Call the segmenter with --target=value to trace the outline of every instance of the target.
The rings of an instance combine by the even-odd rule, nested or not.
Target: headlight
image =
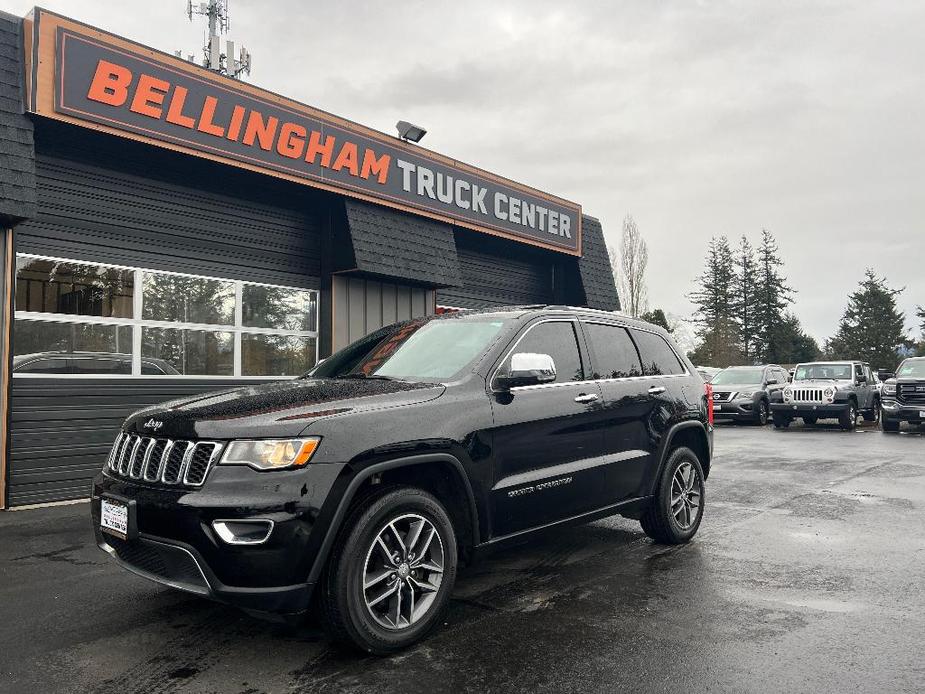
[[[737,394],[737,399],[749,399],[753,397],[756,391],[742,391]]]
[[[792,388],[788,387],[784,389],[783,394],[784,399],[791,399],[793,394]]]
[[[297,439],[240,440],[231,442],[226,449],[220,463],[232,465],[248,465],[259,470],[268,470],[301,467],[309,462],[320,444],[320,437],[309,437]]]
[[[883,384],[883,395],[896,395],[897,391],[897,384]]]
[[[826,398],[831,398],[833,397],[835,393],[835,389],[831,387],[829,387],[824,390],[824,394]]]

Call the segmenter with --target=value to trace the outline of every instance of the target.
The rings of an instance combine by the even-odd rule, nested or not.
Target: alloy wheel
[[[389,521],[380,529],[368,550],[364,566],[362,591],[366,607],[373,619],[381,626],[391,630],[405,629],[413,625],[426,615],[433,603],[441,584],[444,570],[444,547],[439,532],[432,522],[418,514],[404,514]]]
[[[769,408],[768,404],[761,400],[759,407],[759,419],[758,421],[761,426],[767,425],[769,418]]]
[[[699,516],[701,508],[701,495],[699,474],[694,466],[689,462],[682,462],[675,471],[672,479],[670,503],[670,511],[681,530],[688,530],[695,524]]]

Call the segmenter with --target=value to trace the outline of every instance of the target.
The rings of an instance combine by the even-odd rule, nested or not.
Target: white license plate
[[[123,504],[103,499],[101,503],[101,517],[100,526],[103,531],[108,532],[124,539],[127,539],[128,529],[128,507]]]

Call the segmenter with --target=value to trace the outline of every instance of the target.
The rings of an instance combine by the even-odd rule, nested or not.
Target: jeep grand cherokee
[[[528,307],[465,312],[412,320],[379,330],[340,351],[299,379],[202,395],[141,410],[127,419],[92,490],[92,514],[98,544],[125,568],[160,583],[258,612],[297,616],[307,611],[313,598],[333,635],[374,653],[390,653],[419,639],[439,620],[454,584],[458,562],[545,528],[618,514],[639,520],[645,533],[660,543],[687,543],[701,523],[712,445],[710,390],[660,328],[607,313],[561,307]]]

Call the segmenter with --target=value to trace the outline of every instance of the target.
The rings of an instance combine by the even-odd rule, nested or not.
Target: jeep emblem
[[[163,425],[163,421],[157,420],[152,418],[143,424],[144,428],[150,429],[155,432],[159,430]]]

